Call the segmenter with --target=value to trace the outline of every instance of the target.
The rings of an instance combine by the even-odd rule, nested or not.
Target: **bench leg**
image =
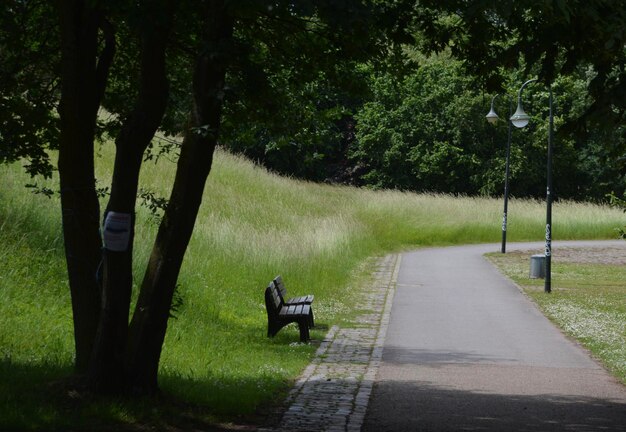
[[[300,335],[300,341],[305,343],[309,341],[310,337],[309,330],[309,323],[308,316],[306,321],[299,321],[298,324]]]
[[[311,307],[309,317],[309,328],[313,328],[315,326],[314,321],[314,317],[313,310]]]
[[[298,325],[300,336],[300,342],[308,342],[310,339],[309,327],[311,323],[311,315],[298,317],[297,321],[269,321],[268,326],[267,337],[273,337],[286,325],[290,322],[294,322]]]
[[[267,336],[269,337],[273,337],[281,330],[284,325],[283,323],[281,326],[281,323],[276,321],[272,321],[268,322],[268,329]]]

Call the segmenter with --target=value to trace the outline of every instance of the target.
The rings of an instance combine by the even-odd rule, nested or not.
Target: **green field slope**
[[[316,346],[298,344],[297,328],[285,328],[275,339],[267,339],[263,292],[270,279],[281,273],[292,294],[315,294],[316,322],[323,326],[312,333],[313,339],[321,340],[327,327],[351,319],[350,296],[364,283],[372,258],[394,251],[425,246],[500,241],[502,200],[359,189],[309,183],[276,176],[242,158],[218,150],[191,243],[182,269],[177,296],[182,302],[170,323],[161,362],[160,378],[162,390],[182,400],[202,405],[221,419],[259,412],[267,402],[274,403],[308,362]],[[0,427],[41,428],[62,425],[85,413],[68,411],[47,401],[45,392],[37,392],[42,384],[70,373],[73,353],[70,298],[64,264],[58,199],[32,193],[23,186],[31,181],[19,165],[0,166],[0,399]],[[623,225],[623,212],[606,207],[587,204],[557,202],[554,207],[553,232],[554,239],[615,238],[615,227]],[[545,210],[542,202],[513,199],[509,206],[509,240],[539,240],[543,239]],[[158,224],[153,215],[143,206],[138,211],[135,278],[139,284]],[[147,162],[142,175],[142,189],[167,198],[176,164],[161,158],[158,164]],[[102,148],[97,170],[99,186],[109,185],[112,156],[110,148]],[[122,423],[132,421],[132,416],[123,408],[88,415],[119,418]],[[58,190],[54,179],[45,185]]]

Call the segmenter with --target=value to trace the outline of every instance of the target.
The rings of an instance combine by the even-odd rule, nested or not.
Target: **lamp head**
[[[511,116],[510,120],[513,125],[518,128],[523,128],[529,123],[530,117],[523,109],[522,104],[522,98],[521,98],[523,90],[526,86],[532,82],[538,81],[536,79],[532,79],[523,83],[518,92],[518,104],[515,113]]]
[[[491,124],[494,125],[498,122],[499,118],[499,117],[495,111],[494,112],[493,106],[492,106],[489,112],[486,116],[487,121]]]
[[[525,113],[521,104],[521,101],[518,101],[518,105],[515,113],[511,116],[510,120],[515,127],[519,128],[523,128],[529,123],[530,117],[529,115]]]

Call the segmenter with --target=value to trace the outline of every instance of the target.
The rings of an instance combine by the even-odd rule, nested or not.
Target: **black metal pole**
[[[508,135],[506,151],[505,176],[504,201],[504,206],[502,226],[502,238],[501,253],[506,253],[506,240],[507,232],[508,210],[509,181],[510,165],[510,151],[512,135],[512,123],[510,119],[512,112],[512,108],[513,104],[510,102],[509,112],[508,129]]]
[[[545,256],[546,272],[544,290],[547,294],[551,292],[551,262],[552,248],[551,244],[552,240],[552,195],[553,191],[552,184],[552,153],[553,131],[553,96],[551,88],[549,84],[549,130],[548,141],[547,164],[547,190],[546,201],[547,211],[546,209]]]

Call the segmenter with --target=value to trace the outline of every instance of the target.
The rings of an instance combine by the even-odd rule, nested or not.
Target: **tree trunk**
[[[92,389],[102,393],[121,393],[126,389],[125,356],[127,341],[129,312],[133,278],[132,273],[132,258],[136,200],[140,170],[144,152],[159,127],[167,105],[168,95],[168,84],[166,70],[166,48],[173,15],[172,1],[166,0],[145,1],[142,8],[141,45],[141,81],[137,103],[116,140],[116,153],[110,198],[105,217],[104,232],[102,307],[97,335],[89,370],[89,382]],[[108,232],[127,223],[126,240],[111,236],[120,236],[119,232]],[[110,217],[117,217],[117,225],[108,223]]]
[[[78,372],[84,372],[87,367],[96,333],[100,303],[100,291],[96,275],[101,258],[100,254],[101,242],[99,231],[100,209],[95,187],[93,148],[96,118],[114,49],[110,39],[106,37],[105,46],[97,63],[98,29],[102,22],[101,14],[94,2],[78,0],[61,0],[58,4],[62,42],[61,77],[62,88],[59,109],[61,124],[58,165],[60,178],[63,231],[68,274],[72,303],[76,354],[75,367]]]
[[[186,249],[189,243],[202,197],[206,180],[211,168],[213,155],[216,144],[223,100],[224,83],[229,46],[232,39],[233,21],[223,1],[209,1],[204,4],[205,28],[201,50],[196,61],[193,80],[193,103],[190,128],[186,132],[182,147],[171,197],[157,236],[141,288],[140,295],[131,322],[127,357],[129,376],[135,393],[153,393],[158,390],[157,377],[159,362],[167,326],[173,295]]]

